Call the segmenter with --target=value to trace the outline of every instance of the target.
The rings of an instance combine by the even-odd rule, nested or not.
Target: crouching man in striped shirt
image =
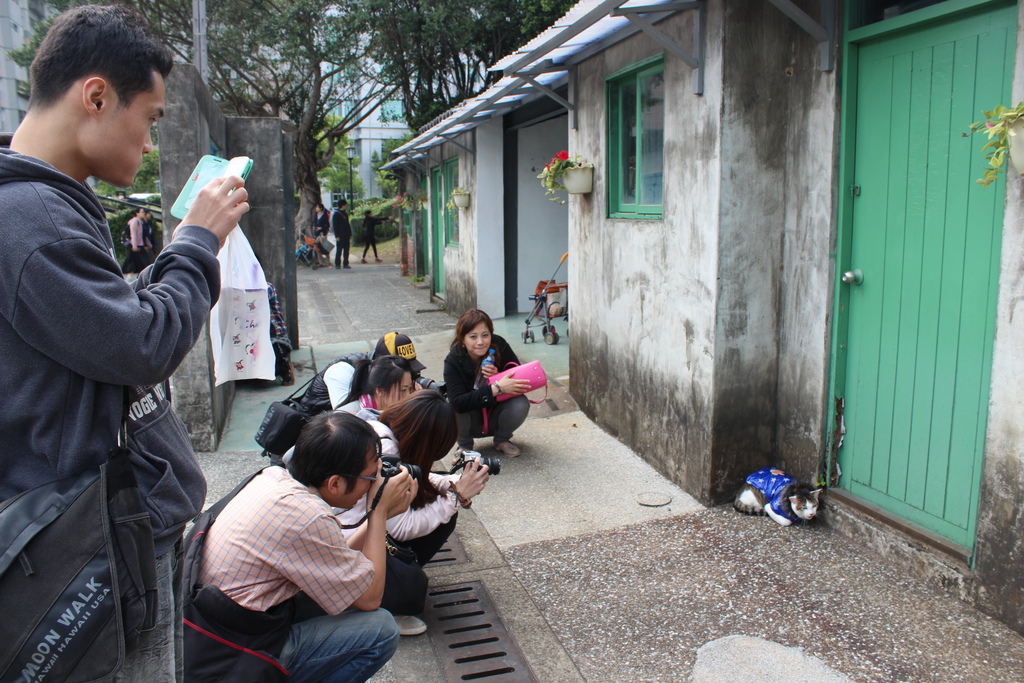
[[[252,632],[255,619],[233,614],[235,605],[260,619],[270,615],[277,619],[279,637],[236,645],[228,680],[254,679],[244,660],[271,653],[277,672],[293,681],[366,681],[395,653],[399,635],[392,615],[379,608],[385,581],[385,520],[407,509],[415,491],[415,481],[404,471],[386,480],[380,477],[380,442],[374,430],[364,421],[345,413],[324,413],[312,419],[301,432],[288,468],[270,467],[251,480],[221,510],[203,538],[199,567],[185,567],[185,575],[199,578],[186,600],[186,638],[185,661],[189,680],[203,680],[225,674],[224,641],[230,640],[232,622]],[[365,495],[370,513],[347,542],[333,508],[350,508]],[[234,603],[203,602],[203,615],[212,619],[203,625],[188,622],[196,586],[212,586]],[[262,681],[277,678],[273,666],[266,677]]]

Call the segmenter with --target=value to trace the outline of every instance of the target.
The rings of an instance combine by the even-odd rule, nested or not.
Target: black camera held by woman
[[[401,462],[399,457],[394,455],[384,455],[381,457],[382,463],[380,473],[381,477],[385,479],[398,475],[402,468],[406,469],[413,478],[419,482],[423,482],[423,476],[421,468],[416,465]]]
[[[484,466],[488,467],[489,474],[496,475],[500,473],[501,467],[501,463],[500,459],[496,457],[482,456],[479,452],[473,451],[460,451],[457,455],[455,462],[448,474],[453,474],[460,469],[464,468],[466,464],[471,461],[477,461],[479,466]]]
[[[446,395],[446,383],[443,381],[439,381],[420,376],[413,381],[423,389],[433,390],[444,396]]]

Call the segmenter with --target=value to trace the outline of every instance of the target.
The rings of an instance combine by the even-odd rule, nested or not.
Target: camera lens
[[[400,473],[402,468],[406,469],[413,478],[419,481],[423,480],[422,469],[418,466],[401,462],[398,456],[390,455],[386,455],[381,457],[382,462],[381,475],[384,479],[395,476]]]
[[[495,457],[481,456],[479,459],[479,465],[488,467],[489,474],[494,475],[498,475],[501,470],[501,462],[499,458]]]

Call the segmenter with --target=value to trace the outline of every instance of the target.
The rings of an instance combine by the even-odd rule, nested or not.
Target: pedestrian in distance
[[[364,214],[363,228],[365,245],[363,254],[361,259],[361,263],[367,263],[366,258],[368,250],[372,247],[376,263],[383,261],[378,256],[375,231],[375,226],[384,220],[376,218],[372,215],[371,210],[366,210]]]
[[[122,271],[127,279],[134,280],[141,271],[149,265],[145,248],[143,219],[144,209],[140,207],[135,209],[132,218],[128,220],[127,231],[129,238],[126,251],[126,256],[122,264]]]
[[[352,236],[350,223],[347,211],[347,201],[342,199],[334,211],[331,218],[331,224],[334,234],[336,242],[335,250],[335,269],[343,268],[350,269],[349,261],[350,241]]]
[[[115,681],[181,681],[181,535],[186,524],[202,509],[207,488],[186,428],[173,412],[162,386],[197,342],[220,291],[219,249],[249,206],[241,177],[216,178],[202,188],[167,246],[133,283],[126,283],[115,257],[104,209],[86,180],[92,177],[123,188],[131,185],[145,155],[153,150],[152,129],[165,110],[165,80],[174,64],[171,53],[155,38],[139,13],[125,6],[79,5],[55,18],[30,66],[31,96],[27,114],[0,158],[0,200],[6,215],[0,222],[0,346],[5,350],[0,379],[6,398],[0,406],[0,501],[55,480],[97,471],[117,444],[126,405],[147,405],[148,411],[128,411],[127,442],[135,476],[150,519],[155,546],[159,611],[155,626],[128,649]]]

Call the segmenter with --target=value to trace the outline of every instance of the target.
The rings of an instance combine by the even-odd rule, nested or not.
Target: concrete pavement
[[[493,604],[497,625],[526,663],[474,679],[487,681],[598,682],[669,681],[1024,681],[1024,638],[937,589],[904,576],[883,559],[819,524],[784,529],[767,519],[742,516],[728,507],[706,509],[585,417],[568,394],[568,334],[555,346],[521,343],[524,314],[495,322],[523,360],[540,359],[553,382],[547,397],[513,439],[524,451],[519,459],[502,458],[502,472],[460,517],[456,533],[466,559],[430,568],[432,591],[455,585],[481,585]],[[353,270],[299,270],[300,348],[296,355],[300,384],[329,359],[353,350],[369,350],[379,334],[394,328],[412,336],[428,376],[440,379],[455,320],[430,302],[427,291],[400,277],[396,266],[353,266]],[[240,385],[231,417],[217,453],[200,454],[213,502],[262,462],[252,437],[268,403],[291,392],[269,381]],[[397,656],[373,680],[424,683],[453,680],[451,659],[460,657],[447,646],[444,622],[431,619],[428,635],[403,638]],[[476,445],[486,455],[498,455],[487,438]]]

